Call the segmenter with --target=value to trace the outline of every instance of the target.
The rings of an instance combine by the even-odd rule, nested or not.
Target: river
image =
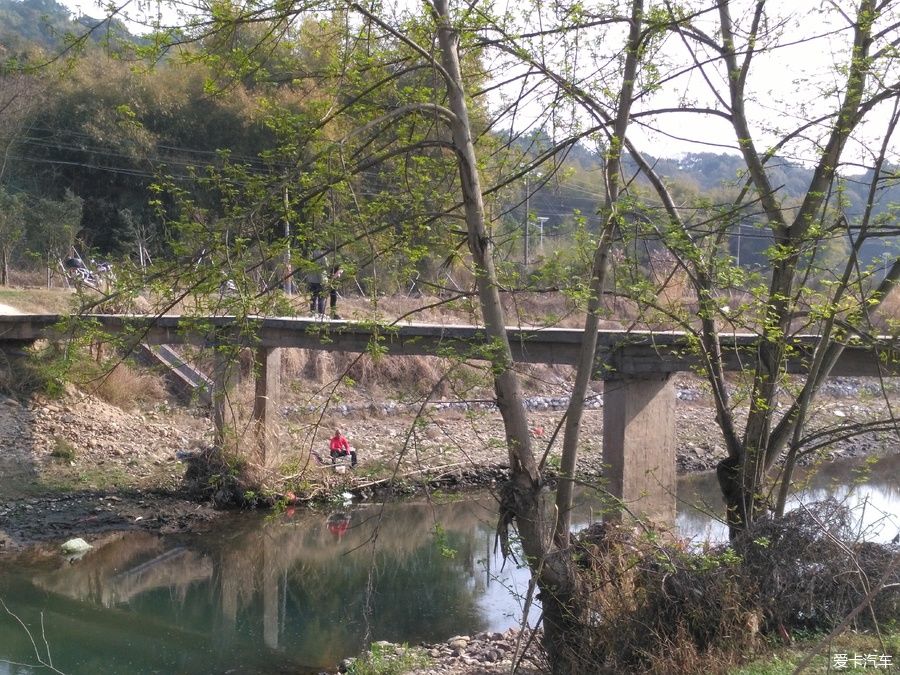
[[[165,537],[142,533],[127,534],[71,563],[61,560],[0,568],[0,597],[12,615],[0,608],[0,674],[30,675],[48,671],[36,667],[34,641],[43,656],[48,648],[55,668],[73,675],[83,673],[304,673],[332,667],[344,657],[357,654],[372,640],[413,643],[442,641],[457,634],[504,630],[521,620],[521,600],[527,588],[527,572],[510,560],[504,565],[493,548],[497,505],[488,493],[382,505],[340,504],[319,513],[290,509],[278,515],[237,514],[207,533]],[[900,530],[900,455],[875,461],[845,461],[824,465],[793,498],[795,504],[834,496],[853,506],[868,540],[886,541]],[[721,503],[713,474],[686,477],[679,481],[677,525],[682,535],[696,541],[725,538],[725,527],[711,515],[721,513]],[[580,491],[574,525],[587,526],[602,506],[595,494]]]

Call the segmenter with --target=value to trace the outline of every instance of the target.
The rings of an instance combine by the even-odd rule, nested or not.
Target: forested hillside
[[[209,224],[228,211],[222,181],[239,183],[251,193],[298,161],[307,162],[310,171],[339,173],[341,158],[329,144],[346,131],[342,122],[316,127],[328,101],[321,89],[333,81],[333,23],[310,20],[285,30],[278,45],[262,54],[251,48],[266,28],[249,26],[158,55],[150,62],[137,58],[152,53],[152,38],[131,36],[121,23],[74,16],[53,0],[0,0],[0,56],[6,64],[0,74],[0,255],[4,267],[51,265],[75,244],[82,252],[133,259],[169,254],[173,250],[169,223],[186,215],[179,194],[199,195],[188,209]],[[440,161],[437,137],[432,163],[420,156],[415,166],[399,157],[360,173],[343,190],[306,195],[290,208],[294,219],[313,224],[314,238],[302,228],[292,233],[299,251],[337,243],[324,224],[344,219],[368,220],[385,241],[353,252],[348,244],[345,257],[355,260],[361,275],[378,277],[373,260],[380,255],[400,286],[404,276],[433,276],[453,259],[458,242],[436,235],[430,224],[442,201],[454,198],[454,190],[415,189],[416,175],[452,177]],[[583,141],[558,154],[550,169],[534,172],[499,186],[492,194],[491,212],[500,248],[510,261],[533,263],[565,251],[581,233],[595,231],[603,198],[602,147]],[[675,159],[648,157],[681,202],[726,202],[742,188],[742,163],[737,155],[699,153]],[[730,250],[742,265],[761,265],[771,240],[750,215],[733,227]],[[784,160],[772,160],[771,171],[782,201],[800,200],[811,180],[810,169]],[[518,158],[533,158],[554,144],[538,130],[511,142],[502,130],[490,129],[485,134],[495,146]],[[849,176],[842,184],[848,217],[856,217],[865,197],[863,184]],[[288,186],[269,197],[268,227],[279,233],[288,219],[278,212]],[[384,234],[412,233],[413,248],[404,248],[400,267],[389,261],[397,246]],[[880,211],[900,201],[900,187],[886,183],[878,199]],[[887,239],[872,239],[862,253],[867,263],[886,252]],[[368,81],[364,63],[354,80],[345,82],[348,98]],[[371,112],[348,104],[348,110],[362,124]],[[409,73],[406,86],[427,86],[416,73]],[[842,256],[849,242],[833,241],[833,255]],[[391,189],[400,182],[406,191],[401,200]],[[200,249],[183,253],[202,258]],[[382,92],[388,107],[393,93]]]

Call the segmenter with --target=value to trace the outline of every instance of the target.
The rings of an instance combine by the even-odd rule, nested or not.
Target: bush
[[[785,518],[762,520],[732,544],[701,552],[687,550],[665,534],[649,530],[633,530],[608,523],[596,524],[579,534],[572,557],[579,583],[579,597],[568,604],[573,613],[565,618],[568,633],[564,645],[556,645],[572,663],[582,664],[584,672],[637,673],[684,673],[723,669],[748,657],[763,643],[762,637],[789,638],[793,634],[830,632],[866,599],[868,592],[880,581],[892,586],[876,596],[870,607],[858,614],[851,627],[868,628],[875,622],[894,626],[900,617],[898,547],[853,541],[848,511],[831,500],[789,513]]]
[[[185,460],[188,465],[184,478],[185,488],[199,499],[212,501],[218,508],[255,508],[262,505],[273,506],[276,500],[272,492],[265,487],[265,477],[262,470],[250,463],[235,450],[210,446],[190,455]]]
[[[363,656],[352,661],[346,671],[350,675],[399,675],[418,668],[426,667],[429,662],[428,656],[420,649],[386,643],[375,643],[370,646],[370,651]]]
[[[60,395],[63,390],[63,380],[58,369],[54,367],[54,363],[49,362],[34,354],[27,356],[10,356],[0,351],[0,393],[21,400],[26,399],[35,393],[46,393],[50,395]]]
[[[787,630],[829,631],[862,602],[872,587],[888,572],[899,554],[898,548],[857,541],[851,513],[845,506],[832,499],[787,513],[782,520],[768,519],[759,521],[733,544],[742,557],[742,572],[745,577],[760,579],[755,600],[764,613],[764,630],[768,632]],[[882,592],[875,597],[871,611],[860,612],[854,623],[855,627],[868,628],[874,621],[900,620],[900,592]],[[895,564],[885,583],[900,583],[900,565]]]

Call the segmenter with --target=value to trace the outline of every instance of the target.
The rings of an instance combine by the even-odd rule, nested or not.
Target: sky
[[[754,55],[747,86],[747,114],[758,149],[765,150],[780,139],[785,132],[794,130],[810,119],[833,111],[838,104],[843,82],[838,70],[849,64],[852,35],[847,19],[832,8],[832,3],[821,0],[792,0],[788,2],[771,1],[768,6],[768,27],[781,29],[770,49]],[[703,69],[691,68],[692,56],[677,35],[670,34],[656,46],[654,61],[663,76],[683,71],[666,82],[659,92],[636,104],[634,111],[677,107],[684,105],[723,109],[711,91],[708,81],[727,97],[724,67],[711,50],[693,54],[704,65]],[[633,123],[628,132],[639,148],[656,156],[672,156],[687,152],[739,152],[735,132],[729,121],[718,116],[683,113],[669,113],[647,120],[655,129]],[[847,154],[855,161],[871,164],[871,153],[865,149],[881,143],[891,106],[883,105],[874,111],[858,135],[860,143],[852,143]],[[818,157],[818,141],[828,129],[821,125],[811,129],[780,153],[802,163],[809,163]],[[601,47],[594,60],[584,58],[579,65],[582,73],[591,73],[598,60],[623,44],[622,36],[613,32],[604,38],[613,47]],[[731,16],[746,26],[749,21],[750,1],[733,0]],[[718,28],[717,14],[698,17],[695,24],[709,35],[715,36]],[[900,38],[900,31],[894,29],[877,44]],[[895,62],[893,75],[888,69],[886,75],[895,81],[900,68]],[[892,150],[893,163],[898,164],[898,145],[895,141]],[[895,9],[892,20],[900,20]]]

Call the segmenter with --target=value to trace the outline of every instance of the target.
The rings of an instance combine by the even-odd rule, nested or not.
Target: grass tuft
[[[50,454],[53,458],[65,461],[72,461],[76,458],[77,454],[75,446],[66,439],[59,437],[54,437],[53,442],[53,447]]]
[[[160,377],[149,373],[140,371],[121,361],[99,377],[91,391],[110,404],[122,407],[132,406],[136,403],[144,403],[166,400],[166,392]]]
[[[411,648],[406,645],[396,645],[385,643],[373,643],[367,653],[351,663],[346,672],[350,675],[400,675],[414,669],[427,667],[431,660],[421,648]]]

